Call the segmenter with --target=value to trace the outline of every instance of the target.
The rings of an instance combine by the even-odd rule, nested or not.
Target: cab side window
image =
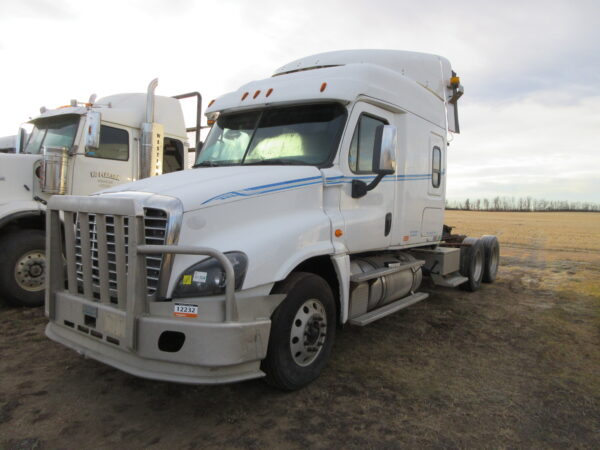
[[[86,152],[86,156],[90,157],[126,161],[129,157],[129,133],[125,130],[102,125],[100,132],[100,142],[98,150]]]
[[[349,165],[352,172],[357,173],[373,173],[373,150],[375,142],[375,132],[378,126],[388,124],[384,120],[363,114],[360,117],[354,132],[350,147],[349,156]]]

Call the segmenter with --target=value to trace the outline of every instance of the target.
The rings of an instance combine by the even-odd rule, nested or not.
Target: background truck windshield
[[[53,147],[65,147],[70,149],[72,147],[79,123],[80,115],[66,115],[41,119],[37,119],[26,146],[23,153],[36,154],[40,154],[42,146]]]
[[[195,167],[250,164],[282,164],[323,165],[330,161],[337,147],[346,117],[346,110],[341,104],[325,104],[297,106],[221,115],[211,130],[201,152],[197,157]]]

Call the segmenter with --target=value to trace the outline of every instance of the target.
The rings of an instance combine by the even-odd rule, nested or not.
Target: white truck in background
[[[205,115],[214,124],[196,161],[195,169],[123,185],[89,197],[53,197],[47,211],[49,281],[46,293],[47,337],[90,357],[140,377],[186,383],[225,383],[264,376],[274,386],[289,390],[300,388],[316,378],[329,360],[337,325],[364,326],[429,296],[418,291],[424,274],[436,284],[476,290],[482,281],[493,282],[498,269],[499,245],[494,235],[478,239],[455,235],[443,223],[445,205],[447,133],[458,132],[457,102],[463,90],[447,59],[434,55],[388,50],[356,50],[320,54],[297,60],[278,69],[272,77],[250,83],[210,103]]]
[[[16,153],[17,149],[17,137],[18,136],[15,135],[11,136],[6,136],[0,137],[0,153]]]
[[[195,132],[199,142],[201,95],[196,92],[173,97],[155,96],[158,80],[152,80],[146,93],[132,93],[107,96],[96,101],[93,95],[87,103],[79,103],[73,99],[69,105],[51,110],[41,107],[41,114],[27,123],[31,130],[28,136],[23,126],[14,140],[16,154],[0,154],[0,261],[0,297],[18,305],[38,306],[43,304],[46,272],[45,267],[45,212],[47,201],[54,195],[87,195],[105,188],[151,176],[178,171],[188,167],[188,132]],[[180,100],[184,98],[196,98],[196,127],[186,128]]]

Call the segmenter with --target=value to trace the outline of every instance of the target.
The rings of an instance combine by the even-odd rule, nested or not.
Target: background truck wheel
[[[480,238],[484,251],[484,268],[482,281],[486,283],[491,283],[496,279],[499,263],[499,242],[496,236],[490,235],[485,235]]]
[[[30,229],[9,233],[0,240],[0,297],[16,305],[32,307],[44,305],[45,273],[45,231]]]
[[[484,269],[484,261],[485,259],[483,246],[480,239],[467,237],[463,240],[463,244],[469,244],[462,247],[461,248],[460,274],[468,278],[468,281],[460,285],[461,289],[473,292],[479,289],[482,281]]]
[[[327,362],[333,346],[336,324],[336,304],[331,290],[326,281],[317,275],[301,272],[293,273],[275,289],[275,293],[284,293],[288,295],[273,313],[267,356],[261,367],[267,376],[266,381],[272,386],[285,390],[294,390],[299,389],[317,378]]]

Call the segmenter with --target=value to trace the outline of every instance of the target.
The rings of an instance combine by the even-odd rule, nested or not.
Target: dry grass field
[[[186,386],[139,379],[80,356],[44,338],[45,319],[41,310],[0,307],[0,449],[57,448],[328,448],[600,448],[600,214],[560,213],[490,213],[450,211],[445,221],[466,235],[497,234],[502,243],[499,279],[476,293],[434,287],[425,282],[423,289],[432,295],[427,300],[363,328],[346,327],[338,333],[331,362],[317,382],[294,394],[274,391],[259,380],[224,386]]]
[[[505,212],[447,211],[445,223],[457,228],[460,233],[476,236],[487,234],[496,234],[502,243],[502,257],[523,260],[529,257],[530,267],[537,268],[544,273],[540,278],[543,287],[548,287],[555,290],[572,291],[584,294],[600,296],[600,213],[537,212],[533,213]]]

